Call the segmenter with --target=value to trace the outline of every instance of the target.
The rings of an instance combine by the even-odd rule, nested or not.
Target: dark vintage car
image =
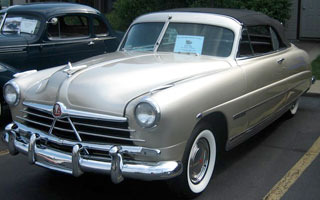
[[[117,33],[113,30],[105,17],[97,10],[84,5],[69,3],[38,3],[34,4],[29,4],[14,6],[8,8],[0,11],[0,87],[2,88],[5,82],[12,78],[13,74],[19,72],[35,69],[37,70],[74,62],[93,56],[109,52],[114,52],[117,48],[121,38],[121,34]],[[0,90],[0,102],[3,108],[4,101],[3,100],[2,90]]]

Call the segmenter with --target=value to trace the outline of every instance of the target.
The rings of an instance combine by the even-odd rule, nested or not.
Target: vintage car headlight
[[[11,81],[12,82],[7,83],[4,87],[4,93],[3,91],[5,101],[10,105],[17,105],[19,103],[20,95],[20,91],[19,87],[16,83]]]
[[[154,102],[150,101],[142,101],[136,106],[135,111],[135,116],[138,123],[138,124],[144,128],[150,128],[156,126],[160,118],[160,110],[159,108]]]

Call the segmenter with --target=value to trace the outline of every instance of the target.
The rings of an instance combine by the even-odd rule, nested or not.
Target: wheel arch
[[[216,111],[216,112],[211,113],[203,117],[196,123],[195,127],[199,126],[199,125],[204,123],[209,125],[216,134],[217,139],[221,146],[222,147],[225,149],[228,137],[228,125],[226,116],[221,112],[220,111]]]

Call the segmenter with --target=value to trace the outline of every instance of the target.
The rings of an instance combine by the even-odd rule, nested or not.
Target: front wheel
[[[188,198],[192,198],[198,195],[205,190],[210,181],[214,170],[216,159],[217,151],[217,147],[215,135],[211,129],[205,126],[200,126],[202,127],[196,128],[192,136],[188,142],[185,153],[183,159],[183,171],[181,175],[169,181],[169,187],[176,193],[181,197]]]

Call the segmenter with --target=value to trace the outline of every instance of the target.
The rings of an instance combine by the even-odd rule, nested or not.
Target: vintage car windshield
[[[135,51],[153,51],[154,47],[155,44],[159,36],[164,24],[163,22],[153,22],[149,23],[141,23],[133,25],[130,29],[126,37],[124,42],[122,43],[121,50],[123,50],[128,51],[126,50]]]
[[[25,34],[36,35],[39,30],[40,26],[40,22],[37,18],[30,16],[20,16],[16,15],[12,16],[8,15],[6,18],[2,27],[2,33],[5,34]]]
[[[231,53],[234,40],[234,32],[224,27],[203,24],[185,23],[170,23],[167,28],[157,51],[164,52],[184,53],[191,54],[205,55],[221,57],[228,57]],[[121,47],[121,50],[130,51],[153,51],[157,40],[165,23],[156,22],[151,23],[141,23],[133,25],[129,31]]]
[[[203,24],[181,23],[170,23],[159,46],[158,51],[168,52],[183,53],[214,56],[223,57],[228,57],[231,53],[233,45],[234,37],[234,33],[229,29],[217,26]]]

